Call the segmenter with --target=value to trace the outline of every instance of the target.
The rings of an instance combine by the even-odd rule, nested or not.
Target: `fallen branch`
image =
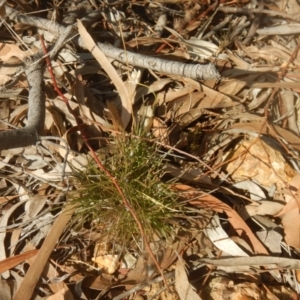
[[[228,258],[208,259],[205,258],[200,260],[201,262],[209,265],[218,266],[226,266],[230,267],[237,266],[264,266],[265,268],[269,265],[273,265],[275,264],[279,267],[285,269],[295,270],[300,269],[300,263],[299,259],[287,258],[281,257],[259,256],[255,256],[251,257],[232,257]]]
[[[101,50],[104,54],[111,58],[121,62],[125,64],[130,64],[134,66],[153,70],[154,71],[170,74],[190,78],[196,80],[203,80],[210,79],[214,78],[219,79],[220,75],[216,68],[214,64],[210,63],[206,64],[199,64],[184,63],[176,61],[172,61],[149,56],[143,55],[114,47],[110,45],[105,44],[98,42],[97,45]]]
[[[143,55],[118,48],[98,42],[97,45],[106,56],[122,63],[153,70],[154,71],[190,78],[197,80],[203,80],[215,78],[219,80],[220,75],[213,63],[203,64],[197,64],[185,63],[174,61]],[[18,22],[46,30],[58,36],[65,32],[67,27],[46,19],[36,17],[26,16],[19,14],[14,10],[7,6],[6,7],[6,11],[9,18]],[[78,38],[77,42],[79,46],[86,49],[85,45],[81,38]],[[72,26],[75,27],[76,23]]]
[[[39,136],[42,132],[44,127],[45,113],[45,94],[42,87],[43,85],[43,80],[44,64],[41,60],[38,64],[32,64],[25,69],[25,73],[29,84],[28,109],[28,120],[27,125],[23,128],[4,131],[0,131],[0,150],[2,150],[20,147],[24,147],[35,144],[39,141]]]

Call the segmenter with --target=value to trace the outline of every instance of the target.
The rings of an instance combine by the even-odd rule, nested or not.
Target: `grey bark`
[[[121,62],[125,64],[127,63],[135,66],[153,70],[159,72],[191,78],[197,80],[203,80],[215,78],[219,79],[220,75],[213,63],[203,64],[190,64],[174,61],[167,60],[149,56],[143,55],[120,49],[98,42],[97,45],[102,51],[105,55],[116,60]]]
[[[44,63],[40,62],[39,64],[33,64],[26,68],[25,72],[29,85],[28,107],[27,124],[24,128],[16,129],[9,130],[0,132],[0,150],[2,150],[20,147],[24,147],[35,144],[39,141],[39,136],[42,132],[44,127],[45,115],[45,94],[42,88],[43,80]]]
[[[23,128],[5,131],[0,132],[0,150],[11,149],[11,148],[24,147],[35,144],[39,141],[39,135],[42,134],[45,116],[45,95],[42,88],[43,80],[43,62],[38,64],[33,64],[24,70],[29,84],[28,111],[28,124]],[[215,66],[211,63],[203,65],[201,64],[187,64],[179,62],[166,60],[134,53],[129,51],[125,51],[102,43],[97,43],[98,47],[102,50],[105,55],[126,64],[128,63],[135,66],[151,69],[155,71],[186,77],[192,78],[196,80],[203,80],[213,78],[221,78]],[[55,34],[59,37],[58,41],[64,39],[72,34],[76,26],[71,25],[67,27],[58,24],[49,20],[36,17],[23,15],[6,5],[5,7],[8,18],[19,22],[47,30]],[[99,11],[95,11],[82,20],[84,24],[88,24],[98,19],[100,15]],[[50,56],[56,55],[62,43],[58,42],[55,46]],[[80,38],[76,41],[84,48],[85,48],[83,43]]]
[[[279,268],[290,269],[299,269],[300,267],[300,260],[298,259],[280,257],[260,256],[254,256],[252,257],[237,257],[219,258],[215,259],[205,258],[200,260],[200,262],[216,266],[226,266],[230,267],[239,266],[252,266],[257,265],[262,266],[266,266],[270,264],[276,264]]]

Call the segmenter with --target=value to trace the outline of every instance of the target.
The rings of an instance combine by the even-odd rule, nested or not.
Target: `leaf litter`
[[[229,1],[216,2],[180,1],[86,1],[80,2],[66,1],[44,4],[38,1],[21,3],[8,0],[1,3],[2,39],[0,47],[1,131],[27,126],[27,98],[30,85],[23,74],[23,61],[36,54],[41,47],[38,35],[43,35],[49,47],[72,24],[81,19],[78,28],[84,47],[72,36],[67,37],[60,46],[60,50],[51,62],[59,88],[67,99],[72,112],[56,92],[48,70],[44,74],[44,91],[46,95],[46,113],[44,133],[37,145],[1,151],[1,194],[0,245],[1,299],[81,298],[86,299],[213,299],[296,299],[300,293],[298,267],[300,233],[299,212],[299,107],[298,86],[299,56],[297,18],[299,7],[297,1],[264,3]],[[213,62],[222,77],[199,80],[174,73],[134,65],[132,60],[113,58],[100,47],[98,42],[131,52],[150,56],[158,65],[158,59],[191,64]],[[120,185],[140,223],[146,231],[145,237],[110,183],[114,179]],[[91,150],[87,148],[82,129],[90,144],[112,176],[105,179],[93,162]],[[90,200],[92,182],[105,190]],[[163,202],[167,190],[172,202]],[[95,178],[104,178],[105,185],[98,182]],[[73,202],[72,197],[89,200]],[[152,168],[158,160],[161,164],[158,169]],[[149,151],[135,152],[141,146]],[[123,224],[122,214],[130,218]],[[130,191],[132,182],[136,190]],[[136,193],[139,201],[133,202]],[[34,17],[27,13],[36,11]],[[79,173],[81,180],[74,180]]]

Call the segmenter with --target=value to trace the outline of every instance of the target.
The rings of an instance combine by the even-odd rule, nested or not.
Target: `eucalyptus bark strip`
[[[36,144],[39,140],[39,136],[42,132],[44,127],[45,115],[45,94],[42,88],[43,82],[44,63],[41,62],[37,64],[33,64],[26,68],[25,72],[29,85],[28,108],[28,120],[27,125],[23,128],[9,130],[0,132],[0,150],[23,147]]]

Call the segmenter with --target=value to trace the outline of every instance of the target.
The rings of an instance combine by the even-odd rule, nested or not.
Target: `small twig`
[[[291,55],[289,60],[285,66],[282,70],[282,71],[276,82],[279,82],[284,78],[288,71],[288,67],[293,63],[300,49],[300,45],[297,45],[297,46],[294,50],[292,55]],[[269,99],[265,106],[264,113],[267,121],[268,114],[269,112],[269,108],[273,102],[277,93],[279,92],[279,87],[275,87],[273,91],[269,97]]]
[[[246,37],[243,41],[243,44],[246,45],[251,42],[256,32],[259,27],[261,22],[261,18],[260,15],[257,14],[252,21],[252,23],[250,27]],[[264,3],[262,0],[260,0],[258,4],[258,9],[263,9]]]

